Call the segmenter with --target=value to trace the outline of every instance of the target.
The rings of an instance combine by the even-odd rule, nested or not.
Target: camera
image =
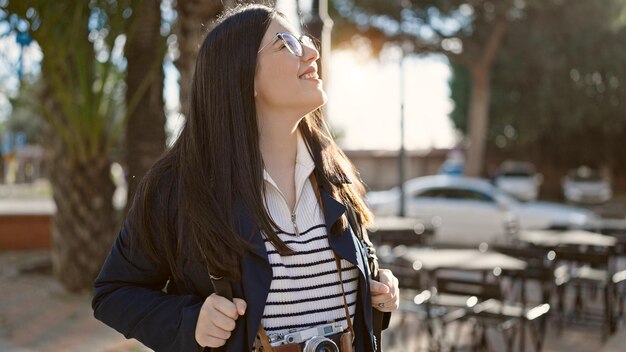
[[[275,334],[268,336],[270,341],[270,345],[274,347],[291,344],[301,344],[303,347],[302,352],[339,352],[338,339],[344,329],[341,324],[335,323],[329,323],[307,329],[291,333],[283,334]]]

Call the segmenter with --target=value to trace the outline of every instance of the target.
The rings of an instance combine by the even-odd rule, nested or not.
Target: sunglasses
[[[302,35],[298,38],[292,34],[288,32],[279,32],[273,37],[271,41],[262,47],[258,52],[259,53],[268,46],[273,44],[280,40],[282,41],[284,45],[294,56],[298,57],[302,57],[304,53],[303,45],[313,48],[317,48],[312,38],[306,35]]]

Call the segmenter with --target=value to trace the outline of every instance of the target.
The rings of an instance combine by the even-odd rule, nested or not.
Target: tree
[[[167,47],[165,38],[161,33],[161,0],[131,0],[129,10],[133,12],[128,20],[132,22],[128,30],[125,48],[125,54],[127,61],[126,85],[127,119],[125,127],[127,180],[128,186],[127,209],[131,204],[136,187],[148,170],[165,149],[166,140],[164,102],[163,95],[164,81],[163,62]]]
[[[202,41],[206,35],[214,26],[214,22],[217,18],[224,10],[235,6],[238,2],[234,0],[177,0],[176,7],[177,15],[177,19],[174,30],[177,37],[179,55],[175,62],[180,74],[180,93],[181,113],[186,117],[188,113],[189,95],[197,54]],[[276,0],[249,0],[247,1],[239,1],[239,3],[259,3],[274,7]]]
[[[400,45],[403,50],[419,54],[440,53],[445,54],[452,63],[466,68],[470,78],[471,90],[468,112],[468,157],[466,167],[466,174],[477,177],[482,171],[490,98],[490,71],[508,25],[523,17],[525,2],[510,0],[497,1],[481,0],[446,0],[414,1],[398,0],[382,2],[373,0],[334,0],[336,22],[339,30],[338,40],[347,41],[355,34],[368,38],[375,53],[380,52],[387,42]]]
[[[27,30],[43,51],[39,93],[40,111],[44,124],[49,162],[52,166],[50,178],[57,210],[52,223],[52,256],[54,274],[68,290],[77,291],[90,288],[109,249],[118,227],[117,217],[112,202],[114,187],[110,174],[110,151],[116,142],[115,133],[123,119],[116,104],[123,93],[121,68],[115,64],[120,62],[121,43],[118,39],[125,29],[126,19],[124,14],[127,4],[122,1],[74,1],[52,2],[44,0],[22,1],[12,0],[3,4],[3,10],[28,24]]]
[[[563,170],[583,164],[607,168],[623,173],[626,160],[621,151],[622,138],[626,125],[626,117],[623,113],[626,94],[626,86],[621,82],[626,75],[624,64],[626,53],[623,44],[626,40],[626,27],[620,16],[626,9],[625,3],[620,0],[607,1],[601,4],[579,0],[572,0],[567,2],[555,1],[530,4],[526,10],[528,15],[525,20],[511,25],[492,72],[493,96],[488,142],[489,154],[515,156]],[[452,90],[458,92],[455,101],[459,116],[463,116],[463,96],[467,95],[467,88],[462,88],[462,77],[466,74],[460,69],[455,69]],[[459,117],[454,123],[465,123]]]
[[[175,64],[180,74],[180,96],[181,112],[184,116],[188,116],[189,92],[197,55],[201,42],[208,31],[212,28],[211,24],[223,10],[224,6],[220,0],[177,0],[176,4],[177,18],[174,28],[177,39],[179,55],[175,62]]]
[[[5,128],[15,133],[24,133],[29,144],[41,143],[41,126],[39,122],[39,114],[36,108],[38,95],[37,97],[38,90],[37,81],[31,81],[31,79],[24,79],[19,87],[19,91],[16,97],[10,99],[12,111],[5,123]]]

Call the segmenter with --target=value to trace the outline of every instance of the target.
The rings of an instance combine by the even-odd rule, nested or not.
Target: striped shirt
[[[265,201],[268,212],[280,229],[277,234],[296,254],[288,256],[281,256],[265,236],[265,245],[272,270],[273,276],[262,319],[262,323],[268,335],[293,332],[329,322],[340,322],[346,330],[348,328],[335,257],[329,245],[324,216],[309,178],[315,166],[302,137],[298,135],[295,177],[296,191],[296,201],[293,214],[290,210],[285,198],[269,174],[264,171],[265,187]],[[358,284],[358,268],[346,260],[341,259],[342,275],[350,316],[354,318]]]

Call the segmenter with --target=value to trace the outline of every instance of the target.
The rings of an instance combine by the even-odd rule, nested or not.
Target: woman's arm
[[[150,258],[142,249],[138,239],[131,238],[130,225],[125,222],[95,282],[95,291],[92,303],[95,317],[118,331],[128,338],[135,338],[156,351],[198,351],[198,346],[195,339],[195,329],[199,313],[204,301],[202,298],[192,295],[177,295],[167,294],[162,291],[171,275],[165,259],[156,261]]]

